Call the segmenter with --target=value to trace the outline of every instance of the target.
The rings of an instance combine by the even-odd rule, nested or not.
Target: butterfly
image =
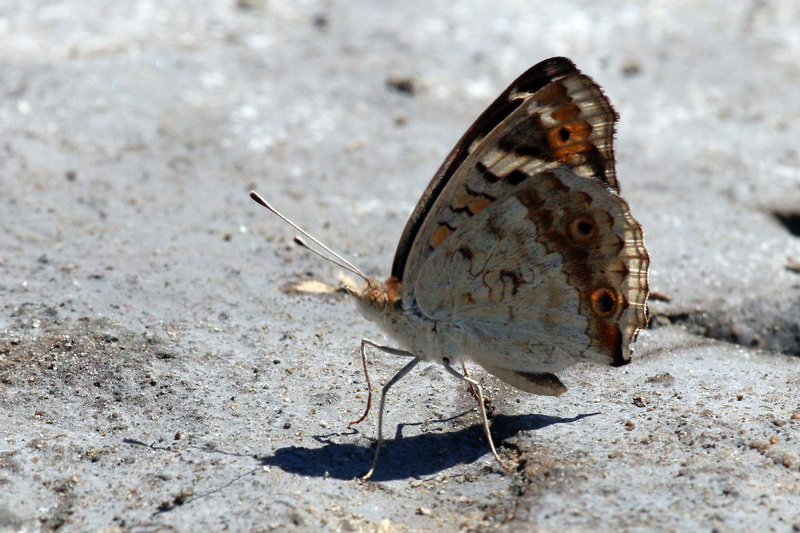
[[[555,374],[579,360],[621,367],[630,361],[631,344],[648,321],[647,301],[649,256],[643,241],[642,230],[619,191],[612,144],[617,115],[601,88],[566,58],[554,57],[536,64],[514,81],[477,119],[452,150],[427,187],[407,223],[396,250],[390,277],[383,282],[370,278],[286,218],[254,192],[250,197],[285,220],[329,254],[314,250],[303,238],[296,241],[365,280],[362,288],[346,287],[363,315],[380,326],[400,347],[385,346],[365,338],[361,343],[361,357],[366,372],[366,346],[410,360],[382,389],[378,422],[378,438],[371,468],[362,480],[374,474],[383,440],[383,415],[387,391],[422,361],[439,362],[448,373],[468,383],[477,399],[484,430],[494,457],[505,468],[492,440],[481,386],[465,369],[460,373],[453,365],[468,359],[516,389],[539,395],[560,395],[567,389]],[[372,389],[366,374],[370,395],[362,421],[370,410]]]

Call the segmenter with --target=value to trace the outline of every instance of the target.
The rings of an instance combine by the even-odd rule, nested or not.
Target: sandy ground
[[[0,3],[0,463],[0,531],[33,531],[783,531],[800,531],[800,80],[800,7],[795,0],[639,2],[388,2],[272,0],[126,3],[101,1]],[[372,276],[387,277],[399,232],[436,167],[473,119],[519,72],[552,55],[567,55],[603,86],[621,115],[616,145],[622,190],[646,233],[653,289],[671,297],[651,302],[653,322],[635,345],[634,362],[621,369],[576,366],[562,376],[570,391],[556,399],[513,391],[475,369],[493,399],[495,440],[514,471],[506,474],[491,460],[469,392],[435,365],[423,365],[393,390],[387,410],[388,444],[372,482],[358,482],[370,462],[377,417],[348,429],[364,408],[366,390],[356,349],[362,336],[385,341],[344,296],[287,292],[289,282],[312,279],[336,283],[339,270],[291,244],[292,231],[252,202],[246,193],[257,190]],[[404,361],[375,354],[370,363],[374,381],[387,379]]]

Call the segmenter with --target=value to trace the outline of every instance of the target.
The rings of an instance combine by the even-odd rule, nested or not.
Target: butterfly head
[[[359,288],[346,284],[344,285],[344,289],[353,296],[362,314],[367,318],[374,321],[379,321],[380,318],[386,316],[388,310],[399,303],[399,295],[400,283],[396,278],[392,277],[385,282],[381,282],[370,278],[366,278],[364,284]]]

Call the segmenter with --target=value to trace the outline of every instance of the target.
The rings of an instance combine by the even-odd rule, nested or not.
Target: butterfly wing
[[[599,87],[565,58],[553,58],[536,65],[520,77],[483,113],[454,148],[424,194],[407,225],[396,254],[392,274],[401,284],[403,308],[427,317],[458,333],[461,351],[497,376],[520,389],[547,394],[563,392],[563,386],[552,373],[582,358],[621,366],[630,360],[630,344],[647,322],[647,270],[649,263],[640,228],[617,191],[612,142],[616,114]]]
[[[441,165],[418,202],[402,234],[393,262],[392,277],[403,281],[406,268],[406,262],[413,243],[426,217],[435,201],[439,198],[442,190],[461,167],[467,157],[477,148],[490,132],[494,130],[514,112],[526,100],[549,84],[569,76],[579,75],[577,67],[568,59],[563,57],[555,57],[543,61],[532,67],[516,79],[476,120],[462,137]],[[593,137],[595,141],[608,138],[608,143],[598,142],[594,145],[600,153],[591,156],[597,167],[598,174],[611,187],[619,193],[615,172],[613,151],[611,142],[616,114],[599,88],[589,80],[594,87],[592,91],[596,96],[605,101],[610,116],[604,125],[597,124],[598,128]]]

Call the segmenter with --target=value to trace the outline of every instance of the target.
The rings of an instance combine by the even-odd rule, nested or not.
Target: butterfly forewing
[[[529,69],[515,80],[475,121],[458,142],[437,171],[416,206],[403,232],[395,254],[391,276],[403,282],[406,261],[412,244],[429,210],[440,194],[442,190],[461,166],[464,161],[489,133],[501,124],[521,105],[533,94],[554,81],[579,73],[578,69],[569,59],[562,57],[554,57],[541,62]],[[613,177],[613,153],[610,153],[612,181],[616,187],[616,181]]]

